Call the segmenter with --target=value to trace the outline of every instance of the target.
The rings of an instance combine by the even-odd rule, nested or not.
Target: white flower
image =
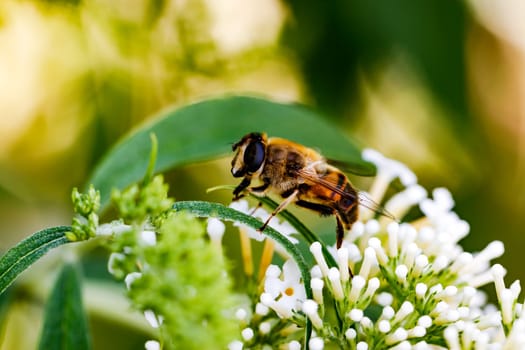
[[[102,224],[98,226],[96,231],[96,235],[103,236],[117,235],[131,230],[132,226],[124,224],[122,221],[119,220],[108,223]]]
[[[261,322],[259,326],[259,330],[261,334],[265,335],[270,333],[272,326],[273,325],[269,322]]]
[[[324,342],[322,338],[318,337],[312,337],[309,342],[309,346],[311,350],[322,350],[324,347]]]
[[[125,276],[125,278],[124,281],[128,290],[130,289],[133,282],[138,279],[142,277],[142,273],[138,272],[132,272]]]
[[[235,317],[240,321],[244,321],[246,320],[248,316],[248,312],[243,308],[239,308],[235,313]]]
[[[253,339],[254,335],[254,333],[253,329],[249,328],[244,328],[241,333],[242,337],[245,341],[249,341]]]
[[[312,277],[311,282],[311,288],[313,293],[313,297],[316,302],[321,305],[323,304],[323,293],[324,281],[320,278],[316,277]]]
[[[288,350],[299,350],[301,349],[301,345],[298,341],[294,340],[292,341],[288,344]]]
[[[158,328],[163,322],[163,317],[155,314],[154,311],[150,310],[145,310],[144,313],[144,315],[146,319],[152,328]]]
[[[322,251],[322,247],[320,243],[321,242],[315,242],[310,245],[310,251],[314,257],[317,263],[317,265],[316,265],[321,273],[322,276],[327,277],[329,272],[329,268]],[[313,273],[311,277],[316,277]]]
[[[147,340],[145,344],[145,349],[148,350],[159,350],[161,349],[160,344],[158,341],[152,340]]]
[[[302,308],[303,312],[309,317],[312,322],[313,326],[317,329],[321,329],[323,327],[323,323],[321,318],[318,313],[318,304],[313,300],[307,300],[303,302]]]
[[[209,218],[207,222],[207,226],[206,230],[209,236],[211,241],[215,242],[220,243],[224,234],[225,230],[225,224],[220,220],[216,218]]]
[[[231,350],[242,350],[244,345],[243,342],[242,342],[238,340],[235,340],[228,344],[228,349]]]
[[[145,230],[140,232],[139,237],[139,244],[146,246],[152,246],[156,244],[156,232],[149,230]]]
[[[414,173],[403,164],[397,161],[385,157],[377,151],[370,149],[365,149],[362,153],[363,159],[375,164],[377,169],[377,172],[375,180],[372,186],[368,192],[371,199],[378,203],[380,203],[389,185],[395,178],[399,178],[403,185],[408,186],[415,184],[417,182],[417,178]],[[372,214],[370,210],[362,210],[362,215],[363,219],[369,219]]]
[[[292,316],[294,311],[300,310],[302,302],[306,299],[305,289],[301,279],[301,274],[299,269],[293,260],[288,260],[283,264],[282,275],[279,268],[274,265],[270,265],[267,270],[264,286],[264,292],[261,296],[261,302],[268,307],[276,311],[279,316],[283,318],[288,318]],[[276,271],[280,272],[277,275]]]
[[[125,261],[126,257],[125,255],[121,253],[120,253],[115,252],[111,253],[109,258],[108,261],[108,271],[112,274],[114,275],[119,269],[119,263],[121,263]]]
[[[255,313],[260,316],[266,316],[269,312],[270,311],[268,307],[262,303],[260,302],[255,305]]]

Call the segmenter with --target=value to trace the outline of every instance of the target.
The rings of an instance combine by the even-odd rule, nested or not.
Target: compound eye
[[[259,169],[263,162],[265,157],[265,147],[263,143],[259,141],[255,141],[248,144],[245,150],[244,155],[244,162],[247,169],[247,172],[252,173],[256,172]]]

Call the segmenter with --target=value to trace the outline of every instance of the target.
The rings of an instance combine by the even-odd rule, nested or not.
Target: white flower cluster
[[[304,325],[305,317],[310,320],[314,330],[308,346],[313,350],[319,350],[329,343],[345,349],[525,349],[525,306],[517,301],[521,288],[518,280],[506,289],[503,279],[505,271],[499,264],[491,267],[490,261],[504,253],[503,243],[494,241],[480,252],[474,254],[463,251],[458,242],[469,233],[469,225],[453,212],[454,201],[448,190],[442,188],[434,189],[431,199],[418,183],[416,177],[404,164],[388,159],[373,150],[364,150],[363,157],[376,165],[378,171],[375,181],[365,196],[377,203],[385,203],[384,208],[401,220],[409,210],[416,206],[425,215],[412,222],[397,223],[386,217],[379,217],[371,210],[360,206],[360,219],[346,235],[341,249],[329,248],[338,266],[330,266],[323,252],[321,243],[315,242],[309,247],[315,263],[311,270],[312,299],[306,299],[304,286],[297,267],[293,261],[287,259],[282,268],[271,264],[267,269],[264,282],[264,290],[255,304],[252,314],[243,308],[237,313],[243,325],[242,340],[231,343],[231,349],[250,348],[255,339],[276,343],[274,331],[280,331],[283,338],[277,344],[287,344],[288,349],[300,349],[302,338],[289,335]],[[495,283],[500,308],[488,304],[484,293],[478,288],[491,282]],[[246,202],[238,202],[235,208],[266,220],[268,214],[260,209],[249,209]],[[399,179],[405,189],[385,200],[385,194],[393,179]],[[293,232],[284,222],[273,227],[278,231]],[[256,238],[261,239],[260,232],[253,232]]]

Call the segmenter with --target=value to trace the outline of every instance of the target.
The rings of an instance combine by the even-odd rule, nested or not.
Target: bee
[[[392,216],[378,205],[355,189],[345,174],[335,166],[329,164],[321,154],[310,148],[286,139],[274,137],[268,138],[266,134],[253,132],[246,135],[232,147],[235,154],[231,164],[231,172],[234,177],[243,177],[242,182],[233,190],[234,200],[241,198],[246,190],[262,195],[273,192],[281,196],[283,200],[273,212],[259,230],[263,231],[271,219],[291,203],[314,211],[323,216],[335,216],[337,224],[336,235],[336,246],[340,249],[344,236],[344,230],[350,230],[352,226],[358,219],[358,204],[387,216]],[[260,185],[253,187],[249,187],[254,179],[259,180]]]

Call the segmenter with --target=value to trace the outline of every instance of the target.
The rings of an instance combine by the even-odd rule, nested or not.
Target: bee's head
[[[234,144],[232,148],[234,152],[236,152],[231,164],[232,164],[231,172],[234,177],[241,177],[247,175],[251,175],[261,169],[265,161],[266,153],[267,136],[263,133],[251,133],[246,135],[238,142]]]

